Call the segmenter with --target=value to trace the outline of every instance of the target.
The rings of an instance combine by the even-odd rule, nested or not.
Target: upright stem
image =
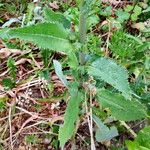
[[[79,36],[80,43],[82,44],[82,49],[79,55],[79,60],[81,65],[84,65],[85,63],[85,56],[84,52],[85,50],[86,36],[86,30],[87,32],[86,27],[86,21],[87,15],[83,9],[84,4],[84,0],[81,0],[80,12],[79,21],[79,34],[80,38]]]
[[[94,142],[93,131],[93,127],[92,112],[92,94],[90,90],[90,110],[88,110],[87,98],[87,94],[85,91],[85,109],[87,116],[87,120],[89,128],[90,135],[91,141],[91,150],[96,150],[96,149]]]

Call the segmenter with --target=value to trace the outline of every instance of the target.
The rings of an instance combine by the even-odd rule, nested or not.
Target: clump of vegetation
[[[89,149],[93,150],[100,149],[127,149],[131,150],[138,149],[149,149],[149,122],[150,114],[148,98],[144,99],[145,95],[149,98],[149,60],[150,56],[148,51],[150,47],[149,38],[144,34],[150,31],[144,24],[137,24],[141,14],[145,12],[149,7],[147,2],[136,2],[130,3],[127,1],[120,2],[116,1],[112,2],[108,2],[96,0],[83,0],[78,2],[70,1],[58,2],[36,1],[29,3],[25,3],[26,9],[26,13],[14,21],[7,21],[2,27],[0,34],[2,49],[0,52],[1,65],[0,72],[0,104],[1,116],[0,123],[2,127],[0,141],[2,149],[26,148],[31,149]],[[130,29],[132,33],[127,33],[126,25],[131,24]],[[133,34],[134,30],[138,31]],[[122,135],[124,140],[122,141]]]

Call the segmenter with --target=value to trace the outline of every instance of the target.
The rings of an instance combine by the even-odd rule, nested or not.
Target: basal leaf
[[[62,67],[61,65],[57,60],[53,60],[53,64],[54,64],[55,71],[57,75],[64,85],[67,87],[68,85],[67,81],[64,75],[63,76]]]
[[[67,53],[68,53],[71,51],[72,47],[70,43],[67,38],[68,38],[68,33],[63,27],[63,26],[57,23],[42,23],[34,25],[33,25],[21,28],[10,29],[8,30],[3,30],[3,32],[0,32],[0,36],[1,38],[6,37],[10,39],[15,38],[19,38],[19,39],[31,42],[35,44],[41,48],[50,49],[57,51],[63,51]]]
[[[52,22],[56,23],[57,22],[63,24],[64,27],[66,28],[70,28],[71,24],[64,16],[64,15],[58,12],[54,12],[50,9],[49,8],[45,8],[44,11],[44,17],[46,22]]]
[[[114,126],[109,129],[100,119],[101,118],[96,117],[98,116],[93,115],[93,119],[94,121],[97,125],[98,129],[96,131],[96,135],[95,136],[97,141],[100,142],[104,141],[108,141],[117,136],[118,136],[118,132],[116,127],[114,127]]]
[[[64,121],[64,123],[62,127],[60,127],[59,133],[59,137],[58,137],[60,142],[60,146],[63,147],[64,147],[65,143],[71,138],[75,130],[75,127],[76,121],[78,117],[79,109],[79,105],[81,97],[81,96],[78,92],[77,88],[72,88],[71,91],[71,97],[67,106],[67,108],[65,112]]]
[[[113,61],[105,58],[100,58],[98,59],[92,63],[92,65],[88,68],[88,72],[90,76],[91,75],[101,79],[113,86],[115,88],[119,90],[122,94],[124,96],[128,99],[132,98],[131,97],[131,91],[127,80],[128,78],[128,74],[126,70],[122,67],[118,65]]]
[[[127,101],[122,95],[109,92],[108,90],[100,90],[98,93],[98,100],[100,104],[101,105],[105,108],[109,108],[112,114],[112,116],[119,120],[126,121],[130,121],[135,120],[142,119],[147,117],[146,110],[146,109],[141,103],[134,99],[130,100],[132,101]]]

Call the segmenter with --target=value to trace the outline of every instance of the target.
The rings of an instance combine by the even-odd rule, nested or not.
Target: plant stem
[[[85,64],[85,54],[84,53],[85,49],[86,35],[86,30],[87,32],[86,27],[86,19],[87,17],[85,11],[83,10],[84,0],[81,0],[81,1],[80,5],[81,3],[80,9],[79,24],[79,38],[80,42],[82,45],[82,50],[80,51],[79,58],[80,64],[83,65]]]
[[[88,111],[87,97],[87,93],[85,91],[85,109],[87,116],[87,120],[89,128],[90,135],[91,141],[91,150],[96,150],[94,142],[93,133],[93,127],[92,112],[92,95],[90,91],[90,111]]]
[[[91,150],[96,150],[96,149],[93,136],[93,118],[92,113],[93,115],[92,110],[92,93],[90,89],[90,122],[91,126],[90,124],[91,129],[90,127],[91,141]]]
[[[120,121],[121,125],[122,125],[131,133],[134,138],[136,138],[137,134],[127,125],[124,121]]]

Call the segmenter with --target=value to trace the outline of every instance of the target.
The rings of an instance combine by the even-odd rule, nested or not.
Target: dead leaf
[[[102,0],[103,3],[110,3],[114,5],[117,5],[122,2],[121,0],[117,1],[118,0]]]
[[[104,20],[101,24],[101,27],[109,23],[108,20]]]
[[[142,22],[138,22],[140,23],[136,23],[132,25],[132,28],[136,28],[136,29],[140,30],[140,31],[145,29],[145,24]]]
[[[29,59],[23,58],[21,59],[16,62],[15,63],[16,66],[22,64],[26,63],[24,62],[29,62],[31,65],[32,61]]]
[[[6,48],[2,48],[0,51],[0,58],[2,59],[6,58],[11,55],[11,54],[10,50]]]
[[[25,146],[18,146],[20,147],[16,150],[26,150]]]
[[[49,6],[52,8],[57,10],[58,8],[59,10],[59,6],[58,6],[56,1],[49,3]]]
[[[109,141],[105,141],[101,142],[101,144],[105,145],[106,147],[110,147],[111,142]]]
[[[2,59],[6,58],[12,54],[14,55],[18,55],[22,54],[22,51],[17,49],[16,49],[2,48],[0,51],[0,58]]]

